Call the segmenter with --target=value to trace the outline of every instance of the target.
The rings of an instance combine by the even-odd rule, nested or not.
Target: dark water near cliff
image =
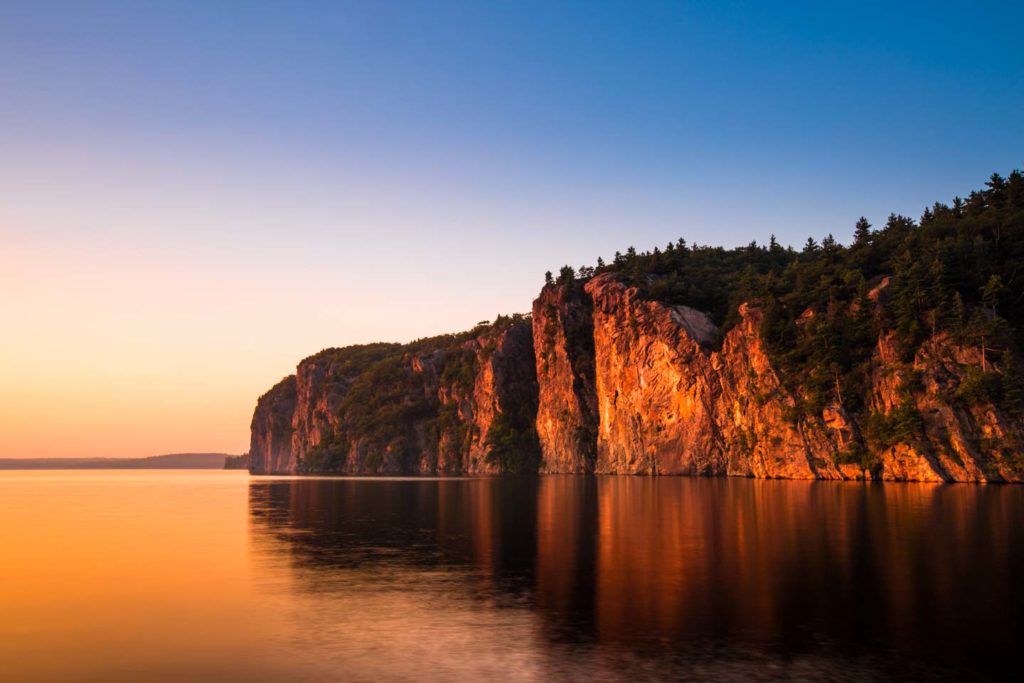
[[[999,679],[1001,668],[1020,669],[1018,650],[1024,636],[1024,487],[899,485],[659,478],[581,478],[429,480],[321,480],[253,479],[236,472],[38,472],[0,474],[0,679],[14,681],[287,681],[513,679],[517,680],[756,679]]]

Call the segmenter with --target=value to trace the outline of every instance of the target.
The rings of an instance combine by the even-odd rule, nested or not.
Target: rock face
[[[548,284],[534,302],[532,318],[505,318],[465,334],[422,340],[408,345],[382,344],[326,350],[303,361],[295,372],[260,398],[252,421],[251,469],[255,474],[300,472],[492,474],[514,472],[695,475],[803,479],[880,479],[894,481],[1024,481],[1024,422],[969,392],[983,363],[979,350],[960,346],[940,332],[917,348],[911,361],[902,360],[892,333],[882,335],[870,360],[860,412],[852,414],[836,403],[813,415],[799,377],[780,377],[761,335],[763,315],[757,308],[741,305],[737,323],[723,335],[707,315],[696,309],[649,300],[608,272],[582,282]],[[868,294],[869,304],[883,310],[887,296],[885,279]],[[801,319],[833,313],[808,311]]]
[[[872,407],[876,415],[893,419],[904,414],[904,421],[913,420],[915,433],[881,450],[883,480],[899,481],[1024,482],[1024,425],[990,403],[976,400],[960,400],[962,393],[982,365],[981,352],[975,348],[957,346],[948,334],[940,333],[917,349],[912,364],[898,362],[894,337],[890,333],[879,340],[872,386]]]
[[[803,413],[798,380],[782,383],[761,338],[762,311],[741,305],[739,322],[722,337],[708,316],[691,308],[646,300],[611,275],[598,275],[585,285],[589,300],[576,304],[576,315],[592,314],[594,385],[597,409],[595,473],[719,475],[798,479],[881,479],[908,481],[1021,481],[1024,474],[1024,425],[983,401],[960,405],[952,398],[981,364],[977,351],[957,347],[943,334],[921,345],[912,364],[899,364],[891,337],[880,339],[874,359],[871,410],[883,420],[909,406],[921,416],[919,431],[883,445],[865,436],[861,424],[840,405],[828,405],[820,415]],[[570,383],[572,377],[589,377],[587,371],[568,373],[568,344],[558,325],[575,312],[565,310],[566,292],[548,287],[535,303],[534,332],[541,395],[537,426],[545,456],[543,471],[579,471],[564,453],[582,453],[563,446],[575,443],[579,421],[571,407],[585,403],[569,387],[584,386],[583,397],[589,396],[587,383]],[[880,463],[865,468],[851,453],[878,452]]]
[[[296,376],[288,376],[258,399],[251,425],[250,464],[250,472],[257,474],[267,474],[294,471],[294,460],[292,456],[292,423],[296,402]]]
[[[530,321],[506,318],[468,334],[417,341],[410,345],[380,344],[325,350],[300,362],[296,372],[259,399],[253,419],[250,468],[253,473],[337,472],[352,473],[487,473],[535,471],[540,458],[534,429],[537,390]]]
[[[783,389],[766,355],[759,336],[760,312],[743,306],[740,310],[742,321],[725,336],[720,351],[712,351],[719,333],[708,316],[684,306],[668,306],[641,299],[638,292],[603,274],[590,281],[586,288],[593,298],[599,418],[597,471],[604,473],[646,473],[803,478],[839,478],[843,476],[831,460],[841,438],[820,421],[809,419],[793,422],[794,398]]]
[[[539,401],[536,427],[542,451],[542,472],[579,473],[593,472],[597,453],[597,397],[595,383],[594,330],[590,295],[577,284],[547,285],[533,304],[533,341],[536,352],[536,370],[539,387]]]

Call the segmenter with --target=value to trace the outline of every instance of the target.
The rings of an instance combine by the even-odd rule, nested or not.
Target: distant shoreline
[[[0,470],[46,470],[159,469],[224,469],[228,458],[235,457],[230,454],[220,453],[180,453],[137,458],[0,458]]]

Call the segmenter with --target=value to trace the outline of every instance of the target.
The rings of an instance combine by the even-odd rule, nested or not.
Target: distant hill
[[[236,457],[221,453],[183,453],[162,455],[140,458],[58,458],[0,459],[0,470],[41,470],[64,469],[224,469],[227,457]]]

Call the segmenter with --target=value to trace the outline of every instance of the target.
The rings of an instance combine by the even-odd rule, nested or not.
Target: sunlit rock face
[[[875,354],[872,381],[872,408],[876,413],[889,416],[909,405],[918,412],[920,423],[913,437],[888,447],[881,452],[884,480],[980,482],[1024,482],[1024,425],[987,401],[964,400],[958,396],[972,374],[982,367],[981,351],[974,347],[959,346],[944,332],[928,340],[917,350],[911,363],[899,362],[895,336],[891,334],[880,337]]]
[[[985,362],[978,348],[958,346],[947,334],[933,335],[911,354],[901,353],[893,333],[882,334],[871,356],[858,412],[852,413],[837,401],[812,414],[801,378],[781,376],[761,336],[763,316],[759,309],[741,304],[736,324],[723,334],[708,315],[694,308],[645,299],[639,291],[606,272],[587,281],[547,285],[534,302],[532,317],[503,318],[464,334],[421,340],[408,345],[384,344],[326,350],[302,361],[296,372],[259,399],[252,423],[251,470],[256,473],[302,472],[488,474],[515,472],[701,475],[799,479],[879,479],[897,481],[1024,481],[1024,423],[966,390]],[[868,296],[879,313],[885,310],[885,279]],[[833,313],[808,311],[801,319]]]
[[[596,471],[607,473],[644,473],[722,475],[799,479],[881,479],[904,481],[1024,481],[1024,425],[987,402],[957,400],[957,391],[982,364],[979,350],[955,345],[948,335],[940,334],[921,345],[911,363],[900,363],[892,334],[880,338],[872,363],[869,412],[886,417],[908,402],[920,416],[920,426],[895,443],[882,446],[863,437],[862,425],[840,405],[829,405],[818,415],[801,410],[800,378],[779,378],[761,337],[762,314],[756,307],[740,306],[740,322],[725,334],[717,351],[718,332],[708,317],[696,310],[642,299],[638,291],[602,274],[585,285],[593,300],[595,382],[599,414]],[[877,452],[881,465],[872,472],[841,456],[853,450]]]
[[[709,475],[726,473],[726,458],[714,426],[712,396],[713,375],[709,357],[700,344],[711,345],[716,331],[710,320],[695,310],[670,307],[641,299],[636,288],[628,288],[608,275],[600,275],[585,286],[593,301],[596,389],[599,418],[596,471],[600,473],[644,473]]]
[[[803,478],[843,478],[830,457],[837,447],[837,440],[820,420],[804,419],[791,424],[794,399],[783,389],[768,359],[759,336],[760,312],[745,306],[741,309],[742,322],[727,333],[719,351],[712,351],[720,334],[708,316],[686,306],[669,306],[641,299],[638,292],[608,276],[597,276],[585,287],[593,298],[597,394],[599,413],[597,472],[614,473],[646,473]]]
[[[533,343],[536,350],[536,369],[539,391],[536,427],[542,451],[541,471],[552,473],[585,473],[594,471],[597,446],[597,397],[595,385],[594,331],[590,296],[577,283],[565,285],[547,285],[533,304]]]
[[[798,414],[796,397],[784,387],[770,361],[759,332],[762,321],[761,311],[744,305],[740,307],[741,322],[727,334],[720,352],[712,354],[711,363],[718,375],[721,390],[715,402],[715,415],[724,443],[729,450],[728,474],[763,478],[824,479],[859,478],[864,475],[858,468],[842,469],[835,464],[833,457],[851,438],[852,428],[842,407],[827,408],[823,416]]]

